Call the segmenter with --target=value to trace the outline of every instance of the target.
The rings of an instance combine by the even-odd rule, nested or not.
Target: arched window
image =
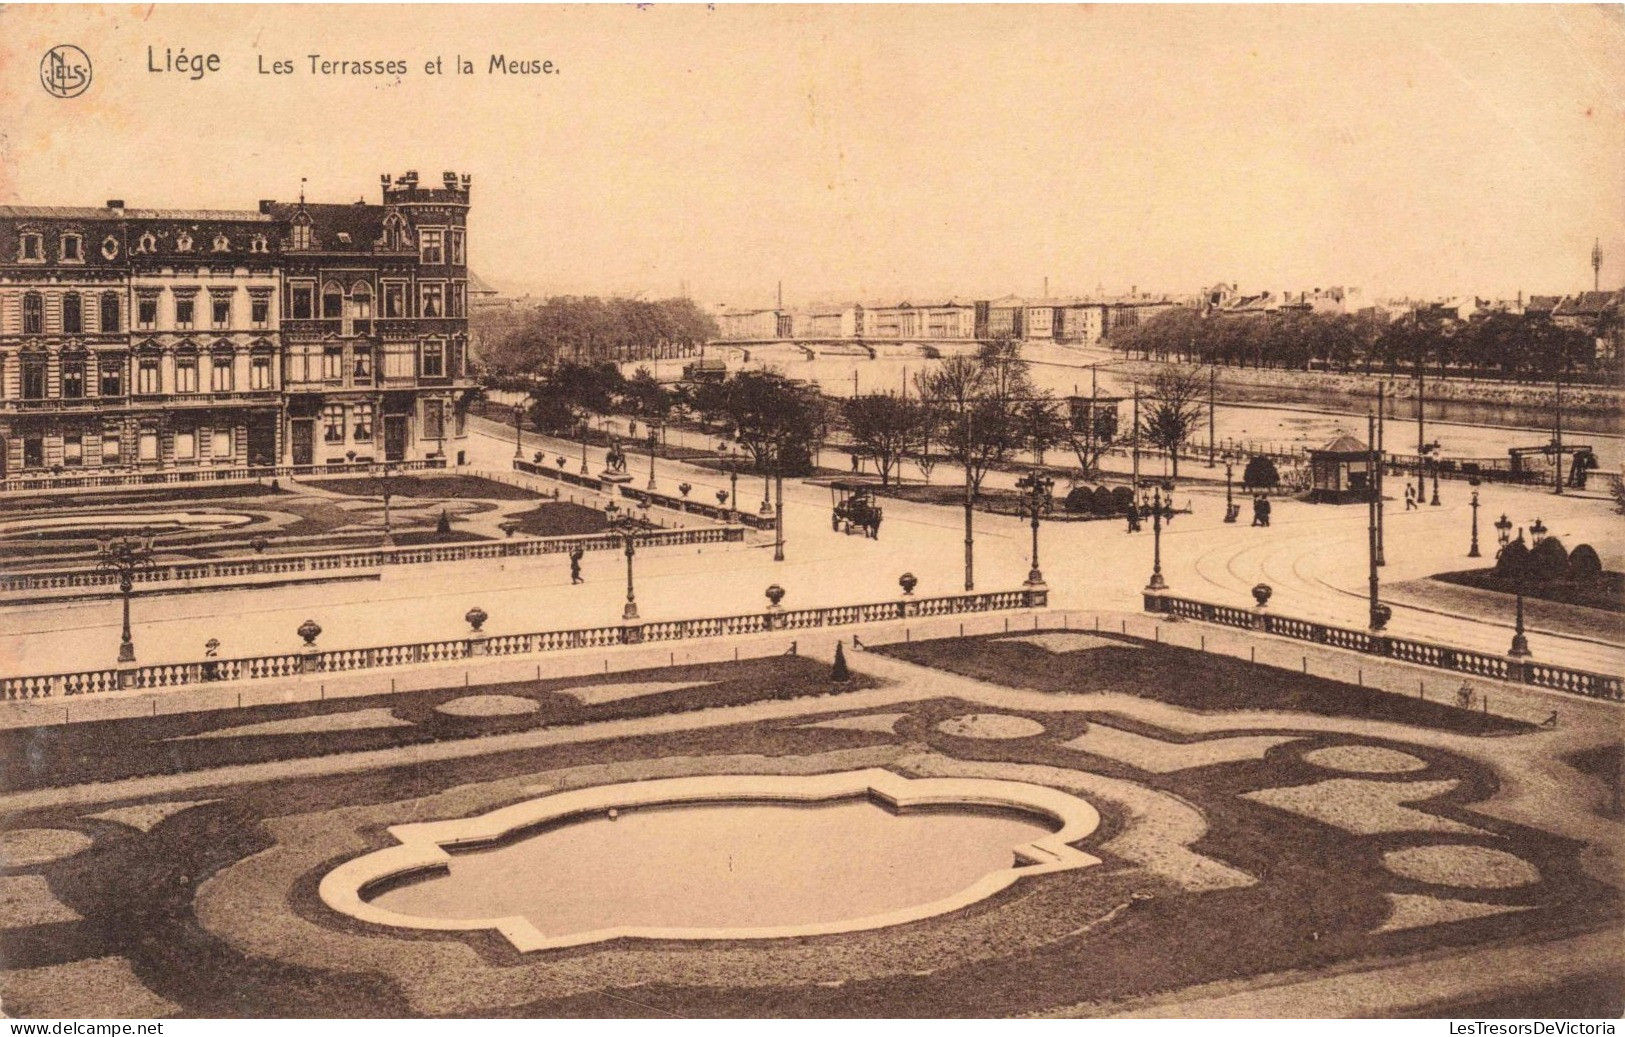
[[[224,234],[217,234],[213,240],[212,249],[216,252],[221,252],[228,251],[230,247],[229,238]]]
[[[369,285],[364,282],[358,282],[352,286],[350,295],[351,301],[351,314],[354,319],[361,320],[369,320],[373,317],[372,300],[372,294]]]
[[[144,253],[150,253],[156,251],[156,238],[150,231],[142,234],[139,240],[137,251]]]
[[[102,294],[100,298],[100,331],[105,334],[116,333],[120,331],[120,303],[117,293],[109,291]]]
[[[43,296],[37,292],[28,292],[23,297],[23,334],[43,334],[44,328],[43,305]]]
[[[343,317],[343,292],[341,286],[336,282],[330,281],[323,285],[322,294],[322,307],[321,316],[325,319],[337,319]]]
[[[62,333],[75,335],[83,333],[83,320],[82,301],[79,294],[70,292],[65,294],[62,299]]]

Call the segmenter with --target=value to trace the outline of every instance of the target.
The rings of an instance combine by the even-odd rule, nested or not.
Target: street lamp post
[[[1390,617],[1390,610],[1380,602],[1379,565],[1378,514],[1380,498],[1375,485],[1375,469],[1380,460],[1375,448],[1376,435],[1375,416],[1368,414],[1368,441],[1371,451],[1369,455],[1371,472],[1368,478],[1372,480],[1371,492],[1368,499],[1368,609],[1370,630],[1382,631]]]
[[[639,614],[635,599],[633,563],[635,555],[635,538],[637,530],[637,524],[630,514],[624,515],[615,514],[621,509],[612,500],[605,509],[611,516],[607,527],[622,537],[627,566],[627,581],[626,600],[622,617],[624,622],[639,619]]]
[[[1497,521],[1492,524],[1497,531],[1499,546],[1504,547],[1510,542],[1510,532],[1514,525],[1504,512]]]
[[[154,536],[144,529],[141,534],[105,538],[98,541],[98,568],[117,574],[122,598],[122,622],[121,641],[117,659],[118,663],[134,663],[136,659],[132,636],[130,610],[134,579],[137,573],[145,571],[152,566]]]
[[[392,463],[386,462],[383,467],[381,475],[384,528],[383,535],[383,546],[388,547],[396,546],[393,538],[391,517],[392,479],[394,468]]]
[[[1430,459],[1432,470],[1432,494],[1429,506],[1440,506],[1439,487],[1439,476],[1441,448],[1439,443],[1435,441],[1430,450]]]
[[[650,492],[656,490],[656,478],[655,467],[658,442],[658,434],[654,426],[650,425],[647,438],[650,456],[650,467],[648,485]]]
[[[774,561],[784,561],[784,512],[782,471],[775,466],[775,491],[776,495]]]
[[[1228,451],[1224,455],[1224,459],[1226,475],[1226,509],[1223,521],[1227,523],[1235,523],[1237,516],[1237,509],[1233,501],[1233,475],[1234,455]]]
[[[515,429],[515,460],[522,459],[522,422],[524,411],[523,402],[513,404],[513,410]]]
[[[1016,486],[1028,492],[1031,518],[1032,555],[1030,572],[1025,583],[1028,587],[1035,588],[1045,586],[1039,559],[1039,530],[1042,510],[1050,502],[1054,481],[1035,469],[1027,476],[1017,481]]]
[[[1526,558],[1521,569],[1515,576],[1516,611],[1515,616],[1515,631],[1508,654],[1514,658],[1523,658],[1532,655],[1525,632],[1524,617],[1524,589],[1525,571],[1529,562]]]
[[[1479,495],[1477,491],[1473,491],[1471,496],[1470,503],[1472,513],[1471,536],[1471,542],[1468,557],[1475,558],[1481,557],[1479,546],[1478,523]]]
[[[1146,588],[1149,591],[1164,591],[1168,586],[1163,576],[1160,562],[1160,536],[1164,507],[1160,487],[1155,490],[1152,506],[1154,542],[1154,558],[1153,571]]]

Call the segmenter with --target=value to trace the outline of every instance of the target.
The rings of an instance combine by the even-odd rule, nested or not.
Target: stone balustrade
[[[1043,587],[1008,591],[959,594],[920,598],[909,596],[883,602],[789,610],[770,607],[762,611],[728,616],[649,622],[634,621],[581,629],[514,634],[486,634],[477,630],[458,638],[411,644],[325,650],[310,642],[300,651],[264,656],[149,665],[126,665],[81,672],[0,678],[0,698],[11,700],[36,699],[129,689],[156,690],[227,681],[252,680],[568,650],[830,627],[910,618],[1045,607],[1048,593]]]
[[[264,555],[203,562],[160,565],[135,574],[136,585],[182,585],[203,580],[269,575],[315,573],[365,569],[396,565],[528,557],[567,552],[579,547],[585,551],[618,550],[624,545],[619,533],[601,533],[435,545],[343,549],[300,554]],[[82,568],[17,573],[0,577],[0,592],[117,587],[118,575],[86,566]],[[684,546],[743,541],[745,529],[736,525],[638,532],[635,537],[638,547]]]
[[[1505,656],[1390,636],[1377,632],[1346,628],[1275,614],[1264,608],[1250,609],[1220,605],[1149,591],[1143,597],[1148,612],[1257,631],[1484,678],[1524,684],[1600,699],[1625,701],[1621,677],[1541,663],[1525,657]]]

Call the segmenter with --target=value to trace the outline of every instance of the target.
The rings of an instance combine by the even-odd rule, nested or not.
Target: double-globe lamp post
[[[1017,487],[1027,492],[1031,518],[1032,554],[1030,571],[1025,582],[1026,586],[1035,588],[1045,586],[1039,559],[1039,532],[1041,513],[1050,505],[1054,480],[1035,469],[1027,476],[1017,480]]]
[[[135,575],[152,567],[154,536],[144,529],[140,534],[98,539],[98,568],[117,574],[122,601],[122,626],[121,641],[117,659],[119,663],[134,663],[136,659],[132,636],[130,608]]]
[[[612,500],[605,509],[610,516],[607,525],[608,529],[622,538],[627,567],[627,578],[626,601],[623,611],[623,621],[635,620],[640,617],[635,598],[634,576],[635,538],[638,528],[638,522],[629,514],[620,514],[620,507]]]

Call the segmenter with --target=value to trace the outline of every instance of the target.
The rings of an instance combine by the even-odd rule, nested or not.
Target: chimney
[[[106,208],[117,211],[122,212],[125,207],[125,202],[121,199],[111,199],[106,202]]]
[[[261,214],[270,215],[276,202],[272,199],[261,199],[258,204],[258,209]]]

